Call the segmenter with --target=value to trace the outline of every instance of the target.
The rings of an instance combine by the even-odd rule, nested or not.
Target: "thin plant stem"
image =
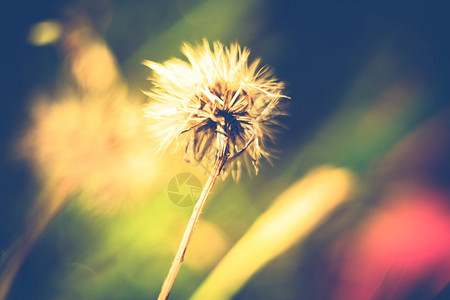
[[[28,220],[24,233],[20,236],[17,239],[9,251],[11,254],[1,269],[0,278],[0,300],[4,300],[5,299],[18,272],[23,262],[38,239],[56,215],[64,206],[67,195],[67,188],[61,187],[54,191],[50,195],[46,192],[38,201]]]
[[[184,259],[184,256],[198,221],[213,187],[228,157],[228,150],[227,139],[224,135],[220,134],[217,136],[218,146],[218,150],[214,166],[198,200],[194,208],[190,219],[185,231],[181,242],[168,274],[165,279],[158,297],[158,300],[166,300],[168,297],[179,270]]]

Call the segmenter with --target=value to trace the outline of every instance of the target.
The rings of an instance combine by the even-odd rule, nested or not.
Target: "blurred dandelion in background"
[[[23,154],[33,165],[37,172],[52,189],[62,186],[71,191],[81,191],[85,206],[90,206],[104,212],[111,212],[127,204],[134,199],[141,198],[149,190],[158,170],[158,164],[152,159],[150,143],[145,136],[145,129],[140,113],[140,105],[135,105],[124,99],[102,99],[97,96],[80,99],[72,99],[68,98],[58,101],[49,102],[37,101],[33,111],[33,119],[32,124],[23,141]]]
[[[134,102],[127,96],[125,84],[119,80],[119,74],[114,58],[102,40],[95,36],[86,24],[80,26],[70,25],[62,37],[70,68],[70,72],[74,77],[75,87],[79,89],[78,93],[67,91],[56,100],[47,99],[35,99],[32,109],[31,122],[19,146],[19,152],[33,167],[43,186],[43,190],[36,205],[30,213],[24,233],[14,244],[0,277],[0,299],[5,298],[11,283],[23,260],[35,242],[65,204],[69,196],[80,193],[83,206],[101,213],[110,213],[133,205],[132,201],[143,200],[150,190],[157,177],[158,165],[151,153],[152,146],[146,135],[139,102]],[[38,25],[47,27],[42,30],[49,30],[49,23]]]

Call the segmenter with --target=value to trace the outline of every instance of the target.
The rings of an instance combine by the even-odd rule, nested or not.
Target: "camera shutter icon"
[[[190,207],[194,205],[198,199],[201,193],[202,189],[202,185],[197,177],[190,173],[180,173],[173,177],[169,182],[167,191],[170,201],[175,205],[181,207]]]

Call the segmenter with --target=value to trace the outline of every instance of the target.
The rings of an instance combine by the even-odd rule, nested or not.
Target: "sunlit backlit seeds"
[[[285,114],[282,98],[286,98],[283,93],[284,84],[274,77],[268,67],[260,67],[259,58],[249,63],[250,51],[235,44],[225,48],[220,42],[213,43],[213,50],[205,39],[202,45],[194,46],[184,43],[182,50],[189,62],[174,58],[161,64],[145,60],[144,64],[153,70],[152,77],[153,89],[146,93],[151,99],[146,107],[146,114],[154,122],[149,127],[150,132],[160,142],[159,149],[164,150],[174,141],[185,150],[185,157],[188,162],[198,162],[205,160],[207,165],[213,165],[218,148],[217,136],[222,135],[227,139],[228,157],[224,170],[231,170],[233,177],[237,180],[243,165],[249,170],[253,168],[257,174],[260,160],[263,156],[269,161],[272,155],[268,147],[268,141],[272,140],[278,116]]]

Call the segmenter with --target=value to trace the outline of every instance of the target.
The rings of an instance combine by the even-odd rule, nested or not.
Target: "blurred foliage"
[[[33,107],[44,89],[49,106],[70,98],[88,98],[102,109],[110,106],[107,99],[122,98],[131,100],[136,113],[144,99],[141,91],[150,88],[147,69],[140,63],[145,59],[161,61],[174,56],[182,58],[178,49],[183,41],[198,42],[202,37],[227,43],[236,41],[251,48],[253,57],[261,57],[287,85],[291,99],[290,116],[282,120],[289,127],[278,138],[279,158],[274,167],[264,165],[259,176],[236,183],[228,180],[217,184],[209,200],[172,291],[170,299],[185,299],[207,290],[216,292],[213,282],[234,283],[232,291],[222,295],[222,299],[344,299],[357,290],[379,299],[393,294],[398,299],[426,299],[438,294],[448,297],[449,263],[443,255],[428,261],[413,253],[405,264],[419,274],[413,278],[393,267],[392,275],[382,275],[394,252],[406,253],[418,239],[408,239],[379,254],[377,245],[401,239],[407,231],[396,230],[390,240],[374,234],[365,240],[365,233],[375,232],[379,223],[398,228],[395,217],[385,224],[376,217],[385,213],[404,217],[403,223],[418,218],[423,226],[445,239],[446,230],[439,230],[449,215],[449,135],[448,75],[447,45],[443,40],[443,21],[438,8],[412,1],[408,6],[326,1],[310,4],[263,0],[95,1],[76,0],[58,3],[59,11],[29,18],[27,52],[20,62],[32,66],[36,71],[15,70],[22,86],[14,91],[20,107]],[[66,206],[54,219],[30,253],[13,284],[9,299],[156,299],[190,215],[191,208],[176,207],[167,196],[167,182],[178,173],[191,172],[203,182],[207,176],[203,166],[188,166],[179,155],[169,153],[156,159],[160,166],[153,168],[145,194],[134,195],[137,204],[113,211],[92,209],[96,199],[78,184],[67,192]],[[0,215],[0,263],[10,256],[9,248],[33,211],[32,201],[61,186],[31,179],[31,171],[16,160],[15,153],[4,157],[1,179],[6,178]],[[343,182],[323,176],[316,193],[304,199],[304,191],[296,191],[297,184],[310,180],[309,171],[323,165],[333,165],[353,174],[355,179]],[[12,136],[2,151],[11,153],[29,125],[27,113],[16,113],[14,121],[2,120]],[[389,204],[409,200],[430,202],[429,215],[403,214],[402,206]],[[145,167],[132,175],[118,167],[120,184],[144,178]],[[394,283],[404,278],[406,283],[396,289],[388,284],[377,289],[369,284],[379,279]],[[449,245],[444,243],[430,243],[425,253],[438,253]],[[372,273],[363,273],[367,261],[379,262],[380,267],[372,266]],[[355,283],[348,279],[365,274],[368,282]],[[61,116],[55,128],[63,130],[68,118]],[[418,187],[420,197],[405,193],[411,186]],[[111,189],[96,185],[99,193],[109,195]],[[64,178],[72,178],[75,167],[69,167]],[[361,263],[348,262],[349,254],[354,254]],[[284,209],[275,210],[280,199],[284,199]],[[338,188],[350,190],[339,197]],[[43,4],[38,12],[51,8]],[[18,31],[24,41],[27,37],[24,32]],[[272,225],[274,232],[263,233]],[[115,189],[122,186],[108,181]],[[323,203],[331,206],[321,211]],[[427,223],[428,217],[439,221]],[[51,163],[55,155],[46,158]]]

